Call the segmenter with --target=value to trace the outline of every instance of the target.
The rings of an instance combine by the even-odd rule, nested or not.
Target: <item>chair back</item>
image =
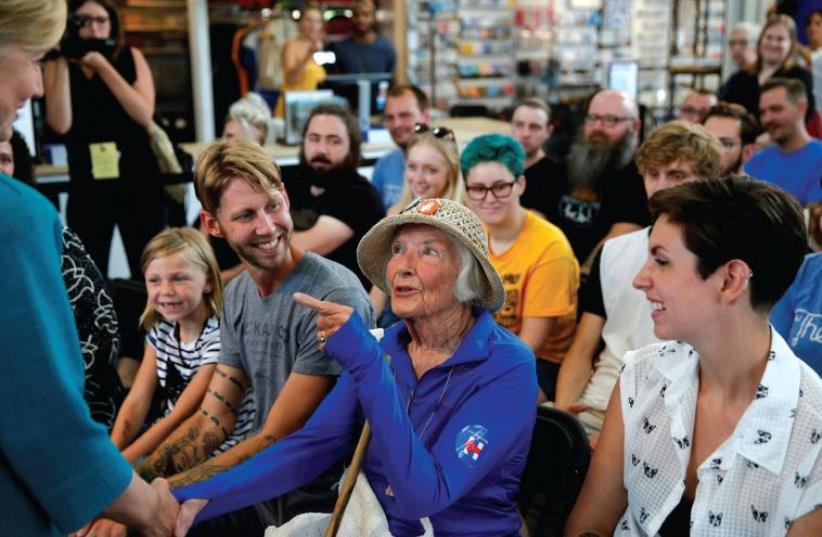
[[[518,501],[519,508],[530,537],[561,536],[564,525],[583,483],[589,464],[591,452],[586,432],[574,416],[563,411],[539,405],[531,444],[521,483]]]

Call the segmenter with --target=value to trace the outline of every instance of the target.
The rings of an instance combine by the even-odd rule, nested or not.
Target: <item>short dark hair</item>
[[[743,260],[751,268],[751,303],[754,308],[770,308],[784,293],[793,281],[807,251],[807,237],[801,208],[794,197],[773,185],[744,176],[733,176],[729,178],[690,182],[656,192],[648,201],[653,223],[663,214],[673,223],[681,226],[686,247],[698,257],[697,271],[705,280],[722,265],[735,259]]]
[[[338,117],[343,123],[346,129],[349,140],[349,152],[345,160],[344,164],[349,167],[356,168],[359,164],[361,160],[361,135],[357,118],[345,107],[337,104],[320,104],[313,109],[305,123],[302,133],[302,139],[304,140],[309,126],[314,117],[321,115],[328,115]],[[304,143],[301,143],[300,147],[299,156],[300,162],[305,164]]]
[[[519,108],[524,106],[525,107],[542,110],[546,115],[546,125],[550,124],[552,112],[550,107],[544,100],[537,97],[527,97],[517,102],[513,110],[514,113]]]
[[[412,84],[399,84],[390,87],[387,93],[387,98],[394,97],[402,97],[406,92],[411,92],[415,98],[419,109],[423,112],[427,111],[431,105],[428,97],[425,92],[418,87]]]
[[[804,84],[799,80],[793,78],[777,77],[773,77],[766,81],[760,88],[760,95],[764,94],[765,92],[780,88],[784,88],[788,98],[793,104],[797,104],[801,101],[807,103],[808,99]]]
[[[755,116],[749,112],[742,105],[722,101],[710,108],[702,123],[705,124],[710,117],[724,117],[738,120],[740,123],[740,137],[743,145],[754,143],[760,132],[759,124]]]

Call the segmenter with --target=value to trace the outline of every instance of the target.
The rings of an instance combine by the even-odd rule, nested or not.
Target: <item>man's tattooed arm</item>
[[[220,365],[216,369],[199,410],[182,424],[152,453],[141,463],[137,470],[144,479],[150,480],[156,477],[169,477],[192,468],[206,459],[233,431],[237,412],[244,396],[248,382],[241,369]]]
[[[233,448],[189,470],[176,475],[169,479],[170,486],[174,488],[202,481],[242,463],[249,459],[255,454],[276,442],[276,437],[268,435],[264,436],[256,435],[247,439]]]
[[[326,377],[300,374],[292,372],[268,413],[263,427],[254,435],[237,444],[229,450],[216,456],[190,471],[191,466],[179,469],[184,473],[169,480],[173,486],[200,481],[243,462],[274,443],[278,439],[284,438],[304,425],[331,387],[331,380]],[[203,444],[209,440],[208,436],[201,433],[191,438],[194,450],[203,450]],[[220,436],[220,423],[215,423],[210,417],[200,413],[199,418],[211,425],[211,431]],[[175,446],[181,448],[180,452],[171,453],[170,458],[175,461],[179,461],[186,456],[185,444]],[[219,401],[218,397],[212,395],[212,399]]]

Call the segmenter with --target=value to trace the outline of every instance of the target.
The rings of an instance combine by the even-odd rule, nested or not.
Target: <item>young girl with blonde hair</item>
[[[145,353],[134,383],[121,408],[111,433],[111,439],[130,462],[150,453],[180,424],[196,412],[204,396],[216,366],[220,348],[220,322],[223,288],[214,254],[204,236],[193,228],[170,228],[157,235],[147,245],[141,258],[149,300],[139,322],[147,331]],[[224,450],[238,442],[251,429],[252,419],[248,394],[238,413],[234,433],[217,451]],[[159,388],[162,417],[141,433],[155,394]]]

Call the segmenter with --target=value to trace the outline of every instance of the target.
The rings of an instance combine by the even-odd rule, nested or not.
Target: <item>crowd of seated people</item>
[[[590,95],[568,154],[549,159],[544,149],[552,134],[551,106],[536,97],[521,100],[513,109],[509,135],[490,132],[465,141],[430,118],[428,96],[413,84],[389,88],[384,121],[397,148],[378,161],[373,182],[362,173],[362,136],[353,112],[339,105],[315,106],[305,123],[296,170],[284,175],[264,146],[272,112],[262,100],[250,95],[230,108],[222,139],[207,145],[194,162],[194,188],[202,209],[192,228],[134,230],[128,258],[146,278],[146,307],[141,319],[119,319],[145,328],[145,357],[124,401],[119,378],[87,374],[111,366],[119,341],[103,277],[70,230],[63,231],[63,273],[76,320],[60,317],[67,331],[80,331],[84,351],[103,349],[86,361],[86,396],[97,425],[83,422],[118,476],[84,512],[71,518],[52,506],[38,512],[42,483],[13,489],[51,528],[122,536],[138,518],[104,506],[125,490],[152,480],[167,521],[176,513],[177,535],[262,535],[266,528],[306,520],[305,513],[332,511],[344,467],[361,429],[371,432],[353,471],[391,535],[521,535],[516,499],[539,403],[570,413],[584,427],[594,454],[584,487],[566,526],[567,535],[670,535],[713,530],[719,535],[811,535],[822,522],[822,142],[815,138],[813,80],[801,62],[792,18],[774,15],[756,38],[748,25],[733,29],[730,42],[740,69],[716,93],[692,87],[671,121],[644,127],[637,101],[620,92],[604,88]],[[60,60],[46,69],[51,122],[71,117],[70,89],[85,87],[91,70],[119,72],[119,82],[97,81],[130,130],[141,123],[147,89],[139,51],[124,48],[114,68],[94,56],[75,66]],[[115,16],[106,2],[88,0],[75,6],[89,35],[109,27]],[[98,302],[84,307],[72,295],[87,278]],[[2,189],[36,196],[29,187],[2,178]],[[80,284],[72,250],[88,265]],[[312,42],[296,53],[304,64],[318,44]],[[14,153],[0,140],[0,164]],[[104,410],[89,394],[110,397]],[[0,80],[13,76],[0,58]],[[306,29],[318,9],[304,11]],[[113,449],[99,436],[107,428]],[[119,203],[125,191],[108,193]]]

